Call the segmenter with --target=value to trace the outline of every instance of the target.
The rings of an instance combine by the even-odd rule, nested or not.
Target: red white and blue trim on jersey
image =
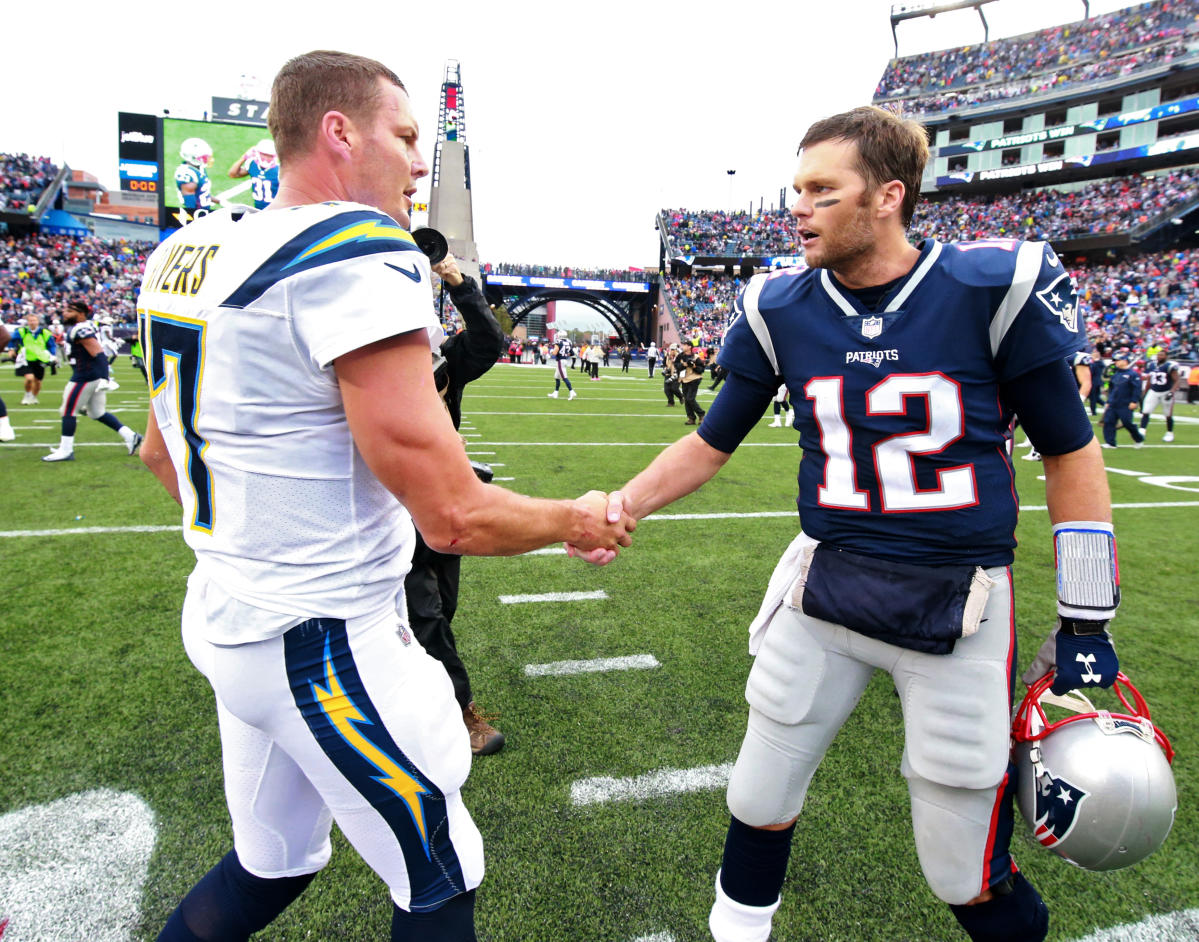
[[[801,451],[798,507],[804,531],[815,538],[870,556],[926,564],[1010,565],[1018,507],[1012,465],[1004,447],[1012,415],[1000,398],[999,385],[1077,351],[1081,341],[1073,283],[1048,244],[1005,240],[944,244],[926,239],[916,265],[874,312],[869,310],[826,269],[789,269],[753,277],[738,299],[718,363],[764,387],[783,381],[790,390]]]

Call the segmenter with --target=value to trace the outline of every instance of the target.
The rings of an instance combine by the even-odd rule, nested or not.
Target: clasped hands
[[[637,524],[636,520],[625,511],[623,497],[619,490],[608,494],[593,490],[576,499],[575,504],[589,517],[585,526],[586,540],[576,544],[568,542],[564,544],[568,555],[598,566],[606,565],[616,558],[619,552],[618,546],[630,546],[632,541],[631,534]]]

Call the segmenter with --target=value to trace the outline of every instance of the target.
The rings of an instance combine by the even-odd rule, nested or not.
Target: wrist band
[[[1059,615],[1086,620],[1105,620],[1114,616],[1120,600],[1118,565],[1113,527],[1109,523],[1090,521],[1073,521],[1056,524],[1053,529]]]

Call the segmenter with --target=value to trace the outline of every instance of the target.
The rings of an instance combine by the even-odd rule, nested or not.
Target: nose
[[[415,156],[411,165],[411,174],[413,179],[419,179],[429,175],[430,170],[423,156],[419,150],[415,150]]]
[[[801,193],[797,197],[790,210],[790,214],[797,219],[802,219],[810,216],[812,211],[810,203]]]

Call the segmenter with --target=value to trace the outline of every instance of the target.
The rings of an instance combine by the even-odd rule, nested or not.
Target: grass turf
[[[488,872],[478,899],[478,927],[483,940],[626,940],[667,932],[678,942],[707,938],[705,921],[727,818],[721,789],[576,808],[569,798],[573,780],[724,764],[734,759],[745,725],[746,629],[774,563],[797,527],[793,516],[712,520],[645,520],[632,547],[608,568],[594,569],[554,556],[466,560],[455,630],[479,703],[509,738],[503,753],[476,761],[463,795],[484,835]],[[0,616],[0,682],[11,719],[0,733],[0,813],[100,786],[137,793],[155,810],[159,832],[134,939],[152,939],[181,895],[230,845],[211,692],[183,654],[177,623],[191,557],[178,532],[0,537],[6,589]],[[1052,907],[1051,939],[1073,939],[1100,928],[1199,905],[1199,828],[1195,813],[1195,677],[1199,631],[1199,506],[1146,508],[1148,502],[1199,503],[1199,479],[1173,481],[1174,489],[1113,471],[1111,481],[1115,510],[1125,597],[1115,628],[1123,665],[1147,696],[1177,749],[1178,820],[1163,851],[1129,870],[1103,875],[1079,872],[1037,846],[1018,821],[1013,852]],[[962,938],[952,918],[925,888],[912,845],[906,791],[899,773],[902,721],[888,678],[876,676],[814,781],[797,834],[774,937],[787,940],[946,940]],[[468,389],[464,404],[470,446],[518,491],[557,498],[619,485],[686,430],[681,407],[666,408],[659,380],[605,369],[599,383],[572,372],[579,398],[549,400],[550,370],[500,365]],[[48,380],[40,406],[20,406],[20,382],[5,368],[0,387],[19,437],[0,448],[0,532],[179,524],[178,510],[112,431],[81,417],[75,462],[46,466],[39,458],[58,438],[56,409],[64,374]],[[378,939],[386,936],[390,908],[384,887],[336,832],[333,862],[261,939]],[[792,430],[768,428],[766,418],[715,480],[663,513],[793,512],[796,452]],[[1015,578],[1021,665],[1027,663],[1053,618],[1053,568],[1047,514],[1027,509],[1021,517]],[[1109,469],[1177,479],[1199,474],[1199,422],[1178,421],[1174,445],[1161,445],[1161,416],[1150,427],[1150,447],[1103,452]],[[657,657],[657,669],[527,678],[525,664],[643,653]],[[144,423],[146,393],[122,357],[110,406],[135,429]],[[500,594],[604,589],[608,599],[565,604],[499,605]],[[1023,506],[1044,504],[1039,463],[1015,461]],[[1179,417],[1199,420],[1199,407],[1179,405]]]

